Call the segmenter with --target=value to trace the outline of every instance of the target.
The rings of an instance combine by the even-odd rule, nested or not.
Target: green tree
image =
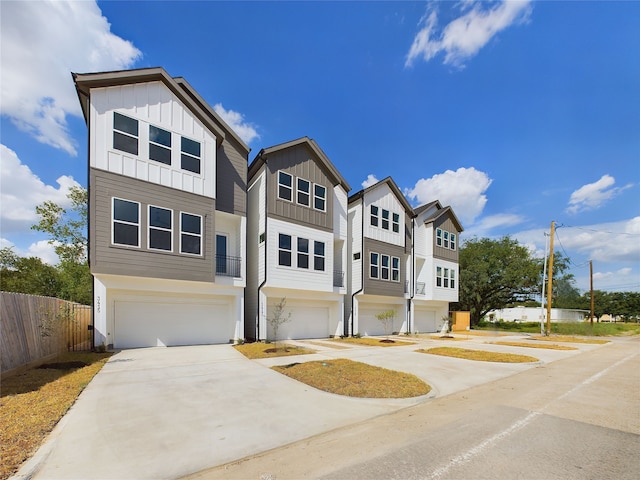
[[[54,267],[45,263],[40,259],[36,257],[21,257],[15,254],[11,247],[0,249],[0,275],[1,283],[0,288],[4,291],[46,296],[56,297],[61,287],[61,280],[59,271]]]
[[[61,280],[61,286],[57,297],[85,304],[92,304],[92,279],[88,263],[87,254],[88,197],[87,190],[81,187],[71,187],[67,196],[71,202],[69,210],[51,201],[47,201],[36,207],[36,212],[40,218],[39,222],[31,228],[46,233],[50,236],[48,242],[53,246],[60,260],[58,267]]]
[[[279,327],[285,323],[289,322],[291,319],[291,312],[285,313],[286,302],[286,298],[282,298],[275,306],[271,317],[267,319],[268,322],[271,326],[273,331],[275,348],[277,351],[277,343],[278,339]]]
[[[476,325],[490,311],[528,300],[539,294],[542,270],[539,260],[533,258],[529,250],[507,236],[497,240],[485,238],[467,240],[460,250],[459,255],[460,276],[459,299],[456,309],[470,311],[471,324]]]

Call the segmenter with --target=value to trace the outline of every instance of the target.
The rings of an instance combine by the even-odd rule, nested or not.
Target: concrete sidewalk
[[[537,364],[493,364],[448,358],[414,352],[418,348],[451,344],[468,348],[517,352],[524,350],[546,362],[576,354],[580,351],[536,350],[485,344],[487,337],[460,342],[421,339],[417,343],[385,348],[358,346],[337,349],[322,341],[300,342],[316,350],[317,354],[260,360],[248,360],[229,345],[201,346],[126,350],[114,355],[86,389],[35,456],[23,466],[14,478],[65,479],[173,479],[262,452],[347,425],[363,421],[410,406],[535,367]],[[434,388],[429,395],[410,399],[357,399],[322,392],[270,370],[270,365],[331,358],[347,358],[383,367],[416,374]],[[598,346],[581,344],[580,349],[590,349]]]

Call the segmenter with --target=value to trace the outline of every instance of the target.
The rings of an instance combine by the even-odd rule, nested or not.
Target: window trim
[[[380,279],[385,281],[389,281],[390,280],[391,266],[391,260],[389,255],[383,254],[381,256],[381,262]],[[385,263],[385,258],[386,260],[386,266]]]
[[[326,246],[325,242],[314,240],[314,261],[313,270],[315,271],[322,272],[326,271]],[[317,245],[322,245],[322,253],[317,253],[316,248]],[[318,268],[316,263],[318,260],[322,260],[322,269]]]
[[[203,229],[203,216],[189,212],[180,211],[180,226],[179,253],[185,255],[196,256],[203,257],[203,240],[204,236]],[[188,215],[200,218],[200,234],[196,234],[191,232],[187,232],[183,230],[183,215]],[[198,237],[200,241],[200,253],[196,253],[186,252],[183,249],[183,235]]]
[[[326,212],[327,204],[327,188],[323,185],[313,183],[313,209],[322,212]],[[324,191],[322,196],[317,195],[316,188],[320,188]],[[323,208],[317,208],[316,203],[317,200],[321,200]]]
[[[139,156],[140,152],[140,121],[137,119],[121,113],[114,110],[112,120],[113,120],[112,129],[113,134],[112,141],[112,145],[113,149],[122,152],[132,155]],[[116,133],[120,135],[128,137],[136,140],[136,153],[130,151],[121,149],[116,147],[115,142],[115,137]],[[123,130],[117,129],[115,124],[116,114],[127,119],[132,120],[136,122],[136,126],[137,134],[135,135],[129,132]]]
[[[450,249],[454,251],[456,250],[456,234],[454,233],[450,233]]]
[[[391,259],[391,281],[396,282],[400,282],[400,274],[401,270],[400,265],[400,259],[401,258],[392,256]],[[394,274],[396,274],[397,272],[397,279],[394,279]],[[397,268],[393,265],[397,263]]]
[[[384,230],[389,230],[390,228],[390,211],[386,209],[382,208],[381,221],[381,228]]]
[[[392,230],[395,234],[400,232],[400,214],[395,212],[392,212]]]
[[[122,247],[135,248],[141,249],[141,203],[136,201],[125,199],[118,197],[112,197],[111,204],[111,245]],[[115,200],[136,204],[138,211],[138,222],[134,223],[122,220],[115,219]],[[120,243],[115,243],[115,229],[114,227],[116,223],[127,225],[132,225],[137,227],[137,244],[133,245]]]
[[[370,226],[374,227],[379,228],[380,222],[379,213],[380,209],[377,205],[371,204],[370,207]],[[376,210],[374,214],[374,209]]]
[[[437,228],[436,231],[436,246],[442,247],[442,237],[443,231],[441,228]]]
[[[279,233],[278,238],[278,267],[284,267],[291,268],[293,259],[292,255],[293,241],[293,236],[288,234]],[[281,253],[289,253],[289,264],[281,263]],[[283,237],[289,237],[289,247],[288,249],[281,247],[281,242]]]
[[[277,174],[278,189],[277,190],[277,198],[281,200],[291,202],[293,203],[294,199],[294,186],[293,175],[280,169]],[[280,180],[280,175],[284,175],[289,177],[291,181],[291,185],[289,186],[282,184]],[[285,198],[281,196],[281,187],[290,191],[290,199]]]
[[[174,241],[173,240],[173,228],[174,222],[172,209],[166,208],[151,204],[147,205],[147,249],[154,251],[161,252],[173,252]],[[156,208],[162,210],[168,211],[170,213],[171,227],[167,229],[163,227],[151,226],[151,208]],[[159,231],[169,232],[170,238],[170,248],[168,249],[155,248],[151,247],[151,229]]]
[[[311,190],[312,182],[309,181],[301,177],[296,177],[296,193],[295,197],[297,204],[308,208],[310,207],[311,197]],[[307,195],[307,204],[300,202],[300,194]],[[300,182],[307,182],[307,191],[306,191],[300,189]]]
[[[372,279],[379,279],[380,277],[380,254],[374,251],[370,252],[369,273],[369,277]],[[376,269],[376,274],[375,276],[371,273],[373,273],[373,270],[374,266]],[[374,255],[376,256],[376,260],[375,262],[373,261]]]
[[[180,169],[186,171],[191,173],[189,174],[199,175],[199,176],[203,175],[202,153],[202,142],[188,137],[181,134],[180,156]],[[183,145],[183,140],[187,140],[198,144],[200,148],[199,156],[195,156],[195,155],[185,151]],[[183,156],[186,156],[192,159],[197,159],[199,163],[198,164],[198,172],[183,167]]]
[[[299,269],[310,270],[309,264],[310,256],[309,248],[310,240],[306,238],[300,237],[296,237],[296,267]],[[300,240],[306,241],[306,251],[300,249]],[[306,267],[300,265],[300,258],[306,258]]]

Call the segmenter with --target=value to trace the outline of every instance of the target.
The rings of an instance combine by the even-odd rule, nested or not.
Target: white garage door
[[[307,305],[291,305],[288,303],[285,308],[285,314],[291,313],[291,320],[279,326],[278,333],[278,339],[297,339],[320,338],[327,338],[329,334],[330,310],[328,306]],[[268,338],[273,341],[274,337],[272,327],[268,322]],[[272,318],[272,314],[275,304],[270,303],[268,307],[268,319]]]
[[[236,321],[231,314],[230,303],[210,302],[202,301],[195,303],[168,299],[164,297],[149,297],[132,300],[115,300],[114,348],[127,348],[225,343],[234,338]]]
[[[436,319],[436,312],[432,310],[424,310],[416,309],[414,316],[414,322],[413,331],[423,333],[432,333],[438,331],[438,323]]]
[[[382,305],[382,304],[375,307],[360,307],[358,317],[358,333],[363,336],[380,336],[386,334],[384,324],[376,318],[376,315],[389,310],[395,310],[396,314],[393,320],[389,333],[397,332],[400,329],[403,319],[402,317],[403,313],[400,305]]]

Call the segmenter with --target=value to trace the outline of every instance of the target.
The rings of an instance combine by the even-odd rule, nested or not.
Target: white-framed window
[[[376,227],[378,227],[379,223],[379,217],[378,219],[379,212],[379,208],[375,205],[371,205],[370,208],[370,225]]]
[[[314,209],[321,211],[326,211],[326,187],[322,186],[323,185],[314,184]]]
[[[171,132],[151,125],[149,125],[149,159],[168,165],[171,165]]]
[[[305,238],[300,238],[300,236],[297,240],[297,268],[308,269],[309,267],[309,240]]]
[[[115,245],[120,245],[136,247],[140,247],[140,203],[113,197],[112,202],[112,243]]]
[[[456,234],[442,229],[437,227],[436,232],[436,245],[442,247],[446,249],[456,250],[457,246],[457,241]]]
[[[374,252],[370,252],[370,277],[374,279],[380,278],[379,277],[379,254]]]
[[[201,173],[201,143],[185,137],[181,137],[181,169],[189,171],[197,174]]]
[[[292,264],[292,239],[291,235],[279,233],[278,258],[278,264],[281,266],[286,266],[290,267]]]
[[[173,214],[172,210],[150,205],[148,207],[148,248],[152,250],[172,251],[172,238],[173,234],[172,227],[172,220]]]
[[[389,218],[390,214],[389,210],[383,209],[382,210],[382,215],[381,228],[387,230],[389,230]]]
[[[135,155],[138,155],[138,140],[139,136],[138,129],[138,120],[129,117],[114,111],[113,122],[113,148],[122,151]]]
[[[318,241],[314,241],[314,270],[319,271],[325,271],[325,243]]]
[[[393,232],[398,233],[399,233],[400,229],[400,225],[399,221],[401,216],[397,213],[393,213],[392,216],[392,228]]]
[[[380,278],[383,280],[389,280],[390,276],[390,259],[389,255],[383,255],[385,254],[381,255],[381,274]]]
[[[293,179],[292,175],[282,171],[278,171],[278,198],[288,201],[293,201]]]
[[[452,269],[450,271],[450,288],[455,289],[455,271],[456,270]]]
[[[399,282],[400,280],[400,259],[397,257],[392,257],[392,263],[391,280],[395,282]]]
[[[229,267],[230,267],[228,257],[228,236],[223,233],[216,233],[216,274],[224,275],[228,273]]]
[[[455,270],[438,266],[436,268],[436,286],[439,287],[455,289],[456,287],[456,277]]]
[[[186,254],[197,255],[202,256],[202,216],[185,212],[181,212],[180,217],[180,252]]]
[[[452,250],[456,250],[456,234],[452,233],[450,233],[450,249]]]
[[[442,235],[443,237],[443,230],[439,228],[437,228],[436,231],[436,245],[438,246],[442,246],[443,242]]]
[[[309,207],[310,205],[310,186],[311,186],[310,182],[306,180],[301,178],[297,178],[297,203],[304,206]]]
[[[449,247],[449,232],[447,231],[443,231],[443,247],[448,249]]]
[[[438,287],[442,287],[442,267],[437,266],[436,269],[436,286]]]
[[[449,270],[448,268],[444,268],[443,281],[443,285],[445,288],[449,288]]]

